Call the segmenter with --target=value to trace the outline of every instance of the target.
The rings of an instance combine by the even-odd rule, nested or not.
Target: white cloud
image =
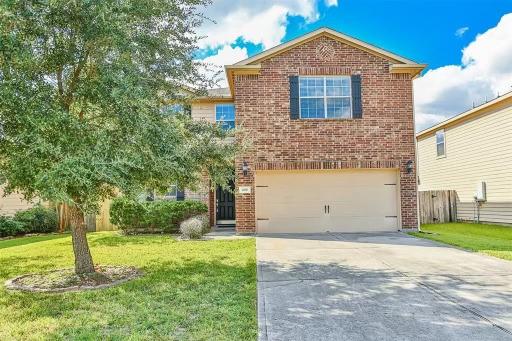
[[[219,49],[217,54],[207,57],[204,61],[220,66],[233,63],[247,58],[247,49],[232,48],[231,45],[240,39],[245,42],[262,45],[264,50],[279,44],[285,36],[288,22],[288,16],[300,16],[310,23],[319,19],[318,5],[321,0],[241,0],[237,1],[229,0],[215,0],[212,5],[206,8],[205,16],[216,22],[205,21],[202,27],[198,30],[198,34],[205,37],[199,43],[199,47],[203,49]],[[323,0],[327,7],[337,6],[339,0]],[[221,85],[226,86],[226,81],[222,72]]]
[[[471,108],[473,104],[477,105],[482,104],[485,100],[494,98],[498,93],[502,94],[512,90],[512,64],[510,60],[512,53],[512,39],[509,38],[512,31],[512,12],[503,16],[497,26],[477,36],[474,41],[462,50],[461,65],[449,65],[428,71],[425,75],[415,81],[414,86],[416,118],[416,128],[420,130]]]
[[[240,1],[226,0],[216,0],[206,10],[205,15],[217,23],[205,22],[198,33],[208,36],[200,41],[200,48],[213,48],[232,43],[239,39],[257,44],[262,44],[265,50],[280,43],[286,33],[287,17],[291,15],[304,17],[307,22],[315,22],[319,17],[318,6],[319,0],[244,0]],[[324,0],[327,7],[337,6],[338,0]]]
[[[460,37],[462,37],[469,29],[469,27],[460,27],[462,28],[458,28],[455,32],[455,36]]]
[[[211,75],[217,71],[221,71],[217,79],[219,87],[227,87],[227,82],[223,70],[224,65],[229,65],[244,59],[248,57],[247,49],[239,47],[233,47],[230,45],[225,45],[214,55],[209,56],[201,61],[209,65],[212,70],[210,70]]]

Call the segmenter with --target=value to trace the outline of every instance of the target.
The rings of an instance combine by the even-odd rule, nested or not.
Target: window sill
[[[446,157],[446,155],[442,155],[440,156],[436,156],[436,159],[445,159]]]

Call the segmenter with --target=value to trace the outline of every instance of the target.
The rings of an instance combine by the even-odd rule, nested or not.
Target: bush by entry
[[[123,266],[133,266],[144,272],[142,277],[108,289],[57,294],[9,292],[0,284],[0,340],[247,340],[257,340],[255,239],[193,241],[177,241],[165,235],[122,236],[117,232],[98,232],[88,234],[92,254],[99,265],[107,264]],[[72,267],[73,261],[70,235],[58,235],[26,237],[0,241],[0,283],[19,275]]]
[[[193,216],[205,213],[208,211],[206,204],[198,201],[169,201],[163,200],[159,201],[141,202],[125,197],[120,197],[113,200],[110,210],[110,221],[121,229],[128,233],[162,233],[177,232],[181,222]]]

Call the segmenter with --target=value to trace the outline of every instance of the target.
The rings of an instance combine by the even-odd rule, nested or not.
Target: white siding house
[[[458,199],[457,208],[457,218],[461,220],[476,220],[478,215],[481,222],[512,224],[512,93],[507,94],[421,132],[417,134],[419,190],[456,190]],[[486,200],[477,205],[474,198],[477,187],[480,182],[485,182],[486,188]]]
[[[0,215],[13,216],[16,212],[28,209],[32,207],[36,204],[41,201],[37,199],[31,202],[25,200],[21,194],[16,193],[12,193],[4,196],[3,186],[0,186]]]

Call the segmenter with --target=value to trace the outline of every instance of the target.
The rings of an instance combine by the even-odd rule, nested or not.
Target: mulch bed
[[[6,281],[5,285],[6,289],[34,292],[60,292],[79,291],[97,289],[112,287],[136,278],[143,274],[137,268],[129,266],[102,266],[100,265],[95,267],[95,273],[75,275],[74,269],[62,269],[50,271],[42,273],[22,275]]]

